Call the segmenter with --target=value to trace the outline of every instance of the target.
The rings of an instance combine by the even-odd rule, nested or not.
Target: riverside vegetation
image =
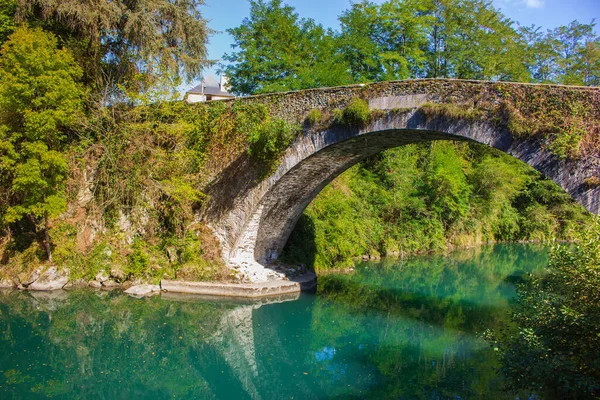
[[[179,83],[198,78],[208,62],[205,44],[211,32],[201,14],[202,0],[117,2],[113,1],[0,0],[0,282],[25,283],[39,265],[67,267],[73,280],[88,280],[104,269],[118,281],[154,280],[164,277],[207,280],[234,279],[221,262],[217,241],[199,217],[207,186],[227,163],[239,156],[254,157],[268,175],[277,164],[280,154],[299,130],[295,124],[272,117],[265,106],[236,102],[193,107],[173,100]],[[341,31],[328,30],[309,19],[303,19],[279,0],[251,1],[251,15],[231,31],[236,50],[224,58],[231,63],[223,67],[238,95],[395,79],[441,77],[587,85],[600,83],[600,44],[594,24],[573,23],[545,32],[535,27],[518,27],[487,3],[479,0],[387,1],[380,5],[363,0],[340,15]],[[301,262],[320,270],[348,267],[359,257],[434,251],[492,241],[578,239],[575,227],[589,225],[592,218],[557,186],[523,164],[499,152],[476,144],[436,142],[393,149],[367,160],[341,175],[309,206],[292,235],[283,257],[290,262]],[[585,398],[599,394],[597,357],[590,356],[598,346],[598,230],[583,238],[573,253],[564,247],[554,250],[549,278],[535,278],[519,289],[520,301],[511,326],[488,333],[516,389],[525,386],[549,398],[564,398],[565,393]],[[597,121],[586,121],[577,102],[564,104],[550,114],[524,118],[508,107],[503,122],[516,135],[546,134],[555,155],[565,158],[588,157],[598,143]],[[305,124],[362,124],[372,116],[359,99],[331,117],[313,109]],[[426,105],[421,112],[477,117],[479,110]],[[214,319],[214,312],[193,309],[191,319]],[[93,311],[105,305],[80,303]],[[369,297],[370,304],[378,308],[382,301]],[[335,289],[337,277],[323,282]],[[599,185],[598,177],[592,177],[587,184]],[[516,360],[532,361],[526,369]]]
[[[453,252],[450,256],[420,256],[380,263],[362,263],[352,275],[329,274],[321,278],[317,295],[306,295],[292,301],[257,304],[178,297],[172,294],[140,301],[114,292],[95,292],[76,290],[53,292],[0,292],[0,397],[5,398],[81,398],[92,397],[249,399],[252,392],[264,399],[299,398],[361,398],[365,399],[455,397],[514,399],[515,395],[500,392],[502,380],[495,371],[497,364],[494,353],[476,333],[483,328],[498,326],[506,319],[510,297],[515,293],[512,279],[527,271],[536,271],[547,262],[544,246],[525,244],[500,244]]]
[[[103,1],[91,4],[34,0],[20,1],[4,0],[0,3],[2,51],[0,61],[0,171],[0,226],[1,278],[23,283],[39,265],[57,265],[70,270],[72,280],[93,278],[99,271],[113,269],[115,280],[158,280],[162,278],[225,280],[234,278],[222,264],[217,241],[198,216],[205,196],[204,189],[227,163],[244,154],[262,163],[267,176],[303,122],[291,123],[270,116],[266,106],[241,102],[192,107],[174,100],[174,88],[183,80],[196,78],[207,65],[205,43],[211,32],[199,11],[202,1],[162,2],[165,25],[147,15],[142,6]],[[574,24],[531,38],[498,12],[475,0],[446,2],[438,11],[422,10],[427,18],[417,24],[397,6],[418,7],[411,2],[359,3],[341,15],[342,32],[325,31],[311,20],[299,19],[292,8],[275,1],[251,3],[251,16],[232,32],[238,51],[226,57],[232,64],[225,68],[238,94],[408,77],[451,77],[596,84],[598,71],[594,54],[598,41],[591,25]],[[308,209],[290,240],[285,256],[288,261],[305,263],[320,269],[347,267],[359,256],[399,255],[495,241],[571,239],[573,227],[590,217],[559,188],[524,165],[493,150],[473,144],[434,143],[394,149],[361,163],[333,182]],[[489,16],[500,28],[490,40],[509,40],[528,56],[525,63],[512,62],[489,70],[491,54],[467,54],[467,48],[449,46],[464,35],[484,36],[453,20],[459,10],[472,19]],[[537,115],[532,126],[516,112],[508,112],[508,127],[516,134],[534,134],[545,127],[553,139],[553,152],[562,157],[583,157],[592,139],[581,133],[590,126],[561,125],[561,109],[549,118]],[[255,58],[290,60],[294,47],[279,46],[291,42],[316,50],[315,57],[300,57],[300,65],[313,71],[329,71],[325,53],[351,73],[344,81],[308,80],[291,62],[281,67],[290,71],[293,84],[261,71]],[[370,116],[368,107],[358,99],[330,119],[313,109],[306,123],[363,124]],[[377,42],[376,37],[390,37],[400,26],[406,28],[399,48],[388,48],[391,42]],[[475,113],[478,111],[427,106],[424,113]],[[134,11],[141,15],[135,30],[121,18]],[[260,45],[246,39],[257,33],[274,46]],[[360,64],[352,53],[371,51]],[[396,69],[405,62],[420,69]],[[99,10],[109,10],[101,21],[96,20]],[[290,38],[275,36],[279,32],[292,32]],[[537,74],[543,63],[545,74]]]

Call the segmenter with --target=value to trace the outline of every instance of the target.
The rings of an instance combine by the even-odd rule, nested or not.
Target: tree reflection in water
[[[322,275],[317,295],[305,295],[294,301],[278,299],[256,304],[173,295],[139,300],[116,293],[80,291],[45,293],[0,291],[0,398],[209,398],[232,399],[337,398],[515,398],[499,392],[502,385],[493,351],[478,337],[479,333],[505,319],[519,274],[540,269],[546,262],[546,251],[541,247],[522,245],[497,245],[474,250],[455,252],[447,257],[417,257],[402,261],[360,264],[353,275]]]

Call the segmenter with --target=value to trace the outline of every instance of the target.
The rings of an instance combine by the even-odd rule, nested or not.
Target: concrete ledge
[[[253,298],[245,297],[229,297],[217,296],[197,294],[170,292],[161,292],[161,299],[169,301],[188,303],[202,303],[211,302],[221,304],[244,305],[259,306],[263,305],[280,303],[297,300],[300,296],[300,293],[292,293],[262,297]]]
[[[275,296],[298,293],[315,289],[317,280],[315,275],[311,273],[288,281],[280,280],[249,284],[238,284],[203,282],[192,282],[161,280],[161,289],[169,293],[182,293],[211,296],[216,296],[240,298],[257,298]]]

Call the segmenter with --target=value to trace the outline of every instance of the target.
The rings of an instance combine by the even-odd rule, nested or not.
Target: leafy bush
[[[583,127],[575,126],[568,126],[570,127],[557,135],[555,137],[549,147],[552,152],[560,158],[563,159],[569,158],[574,159],[578,157],[581,141],[587,132]]]
[[[135,238],[133,245],[133,251],[128,257],[127,262],[126,273],[131,276],[140,277],[149,275],[148,271],[150,264],[150,260],[146,246],[144,242],[140,238]]]
[[[312,109],[308,114],[306,119],[309,125],[313,126],[319,123],[323,118],[323,114],[321,110],[319,109]]]
[[[363,126],[371,120],[371,113],[368,102],[355,96],[349,103],[346,108],[341,111],[337,110],[334,110],[334,122],[350,126]]]
[[[248,139],[248,154],[260,161],[266,166],[266,174],[270,173],[275,169],[280,157],[296,136],[297,129],[282,119],[271,119],[267,116],[263,123],[256,126],[250,131]]]
[[[596,218],[591,227],[580,234],[576,245],[558,245],[553,248],[547,273],[544,277],[532,277],[518,288],[518,302],[512,320],[518,329],[488,333],[488,337],[499,352],[505,375],[510,378],[510,386],[514,389],[529,389],[548,399],[582,398],[596,398],[600,393],[600,309],[600,220]]]
[[[584,182],[589,188],[599,187],[600,185],[600,178],[596,176],[593,176],[586,178]]]

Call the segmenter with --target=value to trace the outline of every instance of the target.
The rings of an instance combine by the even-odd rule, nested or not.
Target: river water
[[[113,292],[78,291],[46,293],[0,291],[0,398],[131,399],[348,399],[419,399],[516,398],[501,392],[502,382],[494,352],[479,336],[485,329],[496,327],[506,321],[517,282],[524,273],[541,271],[547,261],[547,250],[541,246],[515,244],[490,246],[454,252],[447,256],[427,256],[360,264],[353,274],[321,275],[317,295],[303,295],[296,299],[280,298],[257,304],[174,295],[138,300]]]

